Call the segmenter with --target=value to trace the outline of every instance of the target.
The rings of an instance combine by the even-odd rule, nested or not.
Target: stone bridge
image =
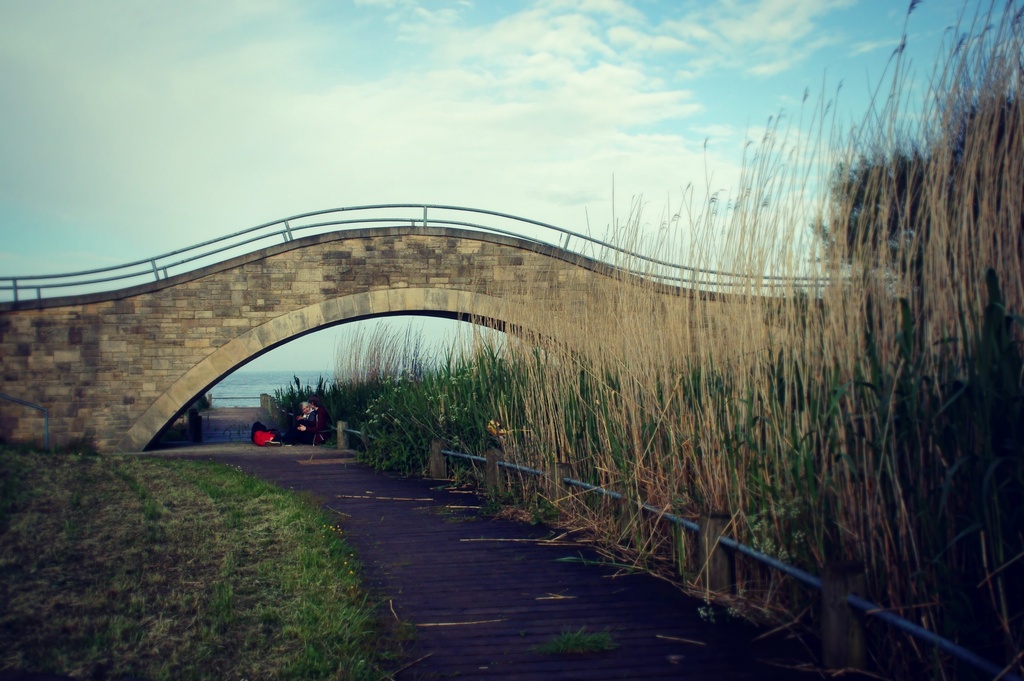
[[[140,451],[152,446],[183,412],[225,375],[285,342],[326,327],[379,316],[414,314],[463,319],[499,326],[518,323],[516,313],[528,302],[557,314],[583,314],[587,292],[600,280],[623,276],[606,264],[549,245],[505,235],[456,228],[415,226],[354,229],[295,239],[190,272],[116,291],[58,298],[0,303],[0,393],[47,408],[52,447],[88,437],[101,452]],[[10,442],[41,442],[43,418],[38,411],[0,399],[0,437]]]

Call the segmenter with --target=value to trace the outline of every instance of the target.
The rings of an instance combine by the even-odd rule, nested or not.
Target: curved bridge
[[[642,255],[553,225],[493,211],[432,204],[392,204],[339,208],[294,215],[150,259],[110,268],[50,276],[0,277],[0,294],[14,299],[0,304],[0,439],[43,442],[43,419],[31,407],[45,411],[54,445],[89,437],[100,451],[136,451],[151,447],[178,416],[225,375],[278,346],[303,335],[329,326],[380,316],[411,314],[463,319],[500,327],[537,325],[539,316],[594,314],[592,292],[610,279],[640,281],[665,291],[663,314],[688,315],[674,305],[684,291],[713,295],[739,289],[759,295],[820,285],[818,279],[749,275],[690,268]],[[44,291],[77,294],[45,298]],[[553,236],[557,246],[533,235]]]
[[[516,312],[527,302],[541,304],[555,314],[582,308],[582,298],[598,277],[623,276],[621,271],[594,259],[525,238],[450,227],[413,225],[332,232],[294,239],[191,271],[115,291],[0,303],[0,393],[48,408],[50,437],[56,445],[89,437],[100,451],[140,451],[152,445],[177,416],[228,373],[289,340],[329,326],[378,316],[413,314],[469,319],[500,326],[517,323]],[[0,436],[11,441],[42,441],[42,420],[37,413],[9,401],[0,401]]]

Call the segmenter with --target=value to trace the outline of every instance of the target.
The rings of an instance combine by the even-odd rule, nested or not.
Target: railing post
[[[432,440],[428,463],[428,470],[430,478],[435,479],[446,479],[447,475],[445,458],[442,452],[442,444],[439,439]]]
[[[341,450],[345,450],[349,449],[348,433],[346,431],[348,427],[347,421],[337,421],[336,425],[337,443],[337,449]]]
[[[13,298],[14,302],[18,302],[18,285],[17,278],[12,278],[12,282]]]
[[[865,635],[862,615],[849,607],[847,603],[847,595],[863,596],[866,590],[865,570],[861,563],[853,561],[837,561],[825,564],[822,576],[822,649],[824,667],[831,669],[866,669],[866,652]]]
[[[700,579],[706,591],[722,593],[731,593],[735,585],[735,569],[733,555],[721,545],[720,541],[731,521],[731,515],[724,513],[712,513],[701,517],[698,540],[700,552]]]
[[[560,500],[568,495],[568,491],[562,479],[568,476],[568,464],[562,463],[553,460],[547,463],[546,470],[545,485],[548,501],[557,506]]]
[[[190,408],[188,411],[188,429],[189,439],[194,443],[202,442],[202,418],[199,413],[197,408]]]
[[[635,535],[633,531],[640,519],[640,511],[636,502],[627,498],[624,493],[620,498],[616,499],[614,505],[617,527],[619,541],[628,546],[633,545]]]
[[[423,227],[426,228],[427,226],[428,220],[427,215],[428,209],[426,205],[424,205],[423,208]]]
[[[671,556],[675,563],[677,574],[680,578],[685,575],[690,558],[687,544],[686,529],[681,523],[673,522],[671,526],[672,545]]]
[[[485,452],[486,463],[485,466],[485,477],[488,493],[495,495],[501,487],[501,476],[498,464],[501,454],[499,450],[491,448]]]

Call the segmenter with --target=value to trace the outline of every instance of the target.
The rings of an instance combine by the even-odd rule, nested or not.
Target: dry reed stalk
[[[789,245],[798,239],[794,230],[813,181],[807,168],[832,166],[820,157],[837,137],[821,129],[790,144],[788,135],[773,129],[743,179],[752,189],[749,200],[726,217],[713,206],[684,210],[695,233],[681,259],[708,269],[727,263],[748,277],[749,283],[730,294],[666,293],[662,287],[616,276],[574,295],[557,315],[528,308],[516,311],[517,324],[545,332],[509,342],[510,357],[525,369],[523,402],[533,450],[572,465],[573,474],[690,516],[719,509],[735,512],[738,534],[811,567],[836,558],[859,559],[867,564],[870,589],[884,603],[920,608],[919,620],[935,627],[946,606],[935,599],[937,550],[956,538],[931,536],[928,499],[967,452],[947,450],[927,423],[907,421],[907,404],[941,405],[940,384],[919,379],[967,366],[988,300],[985,270],[995,270],[1007,310],[1024,311],[1021,217],[1024,213],[1024,118],[1019,99],[1020,87],[1019,38],[1013,17],[988,18],[990,49],[965,50],[945,65],[934,82],[934,102],[916,133],[932,150],[900,173],[867,176],[864,207],[857,219],[887,224],[892,216],[905,214],[897,248],[882,229],[847,241],[843,231],[856,228],[851,202],[822,203],[838,245],[810,264]],[[864,148],[885,149],[904,135],[907,80],[898,67],[883,107],[851,140]],[[998,579],[1014,556],[996,556],[990,543],[981,549],[989,597],[1007,639],[1013,635],[1005,582]],[[818,295],[764,296],[764,275],[829,275]],[[562,508],[613,536],[596,506],[574,494]],[[955,104],[965,98],[978,108],[962,129],[962,150],[943,154],[955,142],[941,135],[956,129]],[[709,234],[724,223],[736,246],[729,253],[712,257]],[[636,526],[630,531],[643,551],[657,552],[665,544],[653,529]],[[752,574],[751,592],[771,593],[784,606],[789,595],[775,589],[770,576]],[[641,220],[633,213],[620,235],[623,245],[637,251]],[[642,262],[616,255],[615,264],[654,271]],[[964,555],[950,551],[948,570],[958,570]],[[805,165],[803,174],[782,162],[794,159]],[[650,252],[664,252],[661,242],[647,241]],[[908,179],[914,183],[911,194],[902,193]]]

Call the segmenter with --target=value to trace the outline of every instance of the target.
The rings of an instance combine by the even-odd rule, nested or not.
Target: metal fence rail
[[[0,276],[0,295],[15,301],[81,293],[103,292],[163,279],[279,243],[288,243],[297,237],[360,228],[408,226],[457,227],[522,239],[598,260],[627,272],[668,285],[690,287],[695,289],[728,291],[743,288],[764,293],[793,288],[817,290],[829,281],[822,277],[737,273],[711,268],[693,267],[649,256],[588,235],[539,221],[496,211],[440,204],[397,203],[345,207],[296,214],[153,257],[114,266],[61,274],[10,276]]]

